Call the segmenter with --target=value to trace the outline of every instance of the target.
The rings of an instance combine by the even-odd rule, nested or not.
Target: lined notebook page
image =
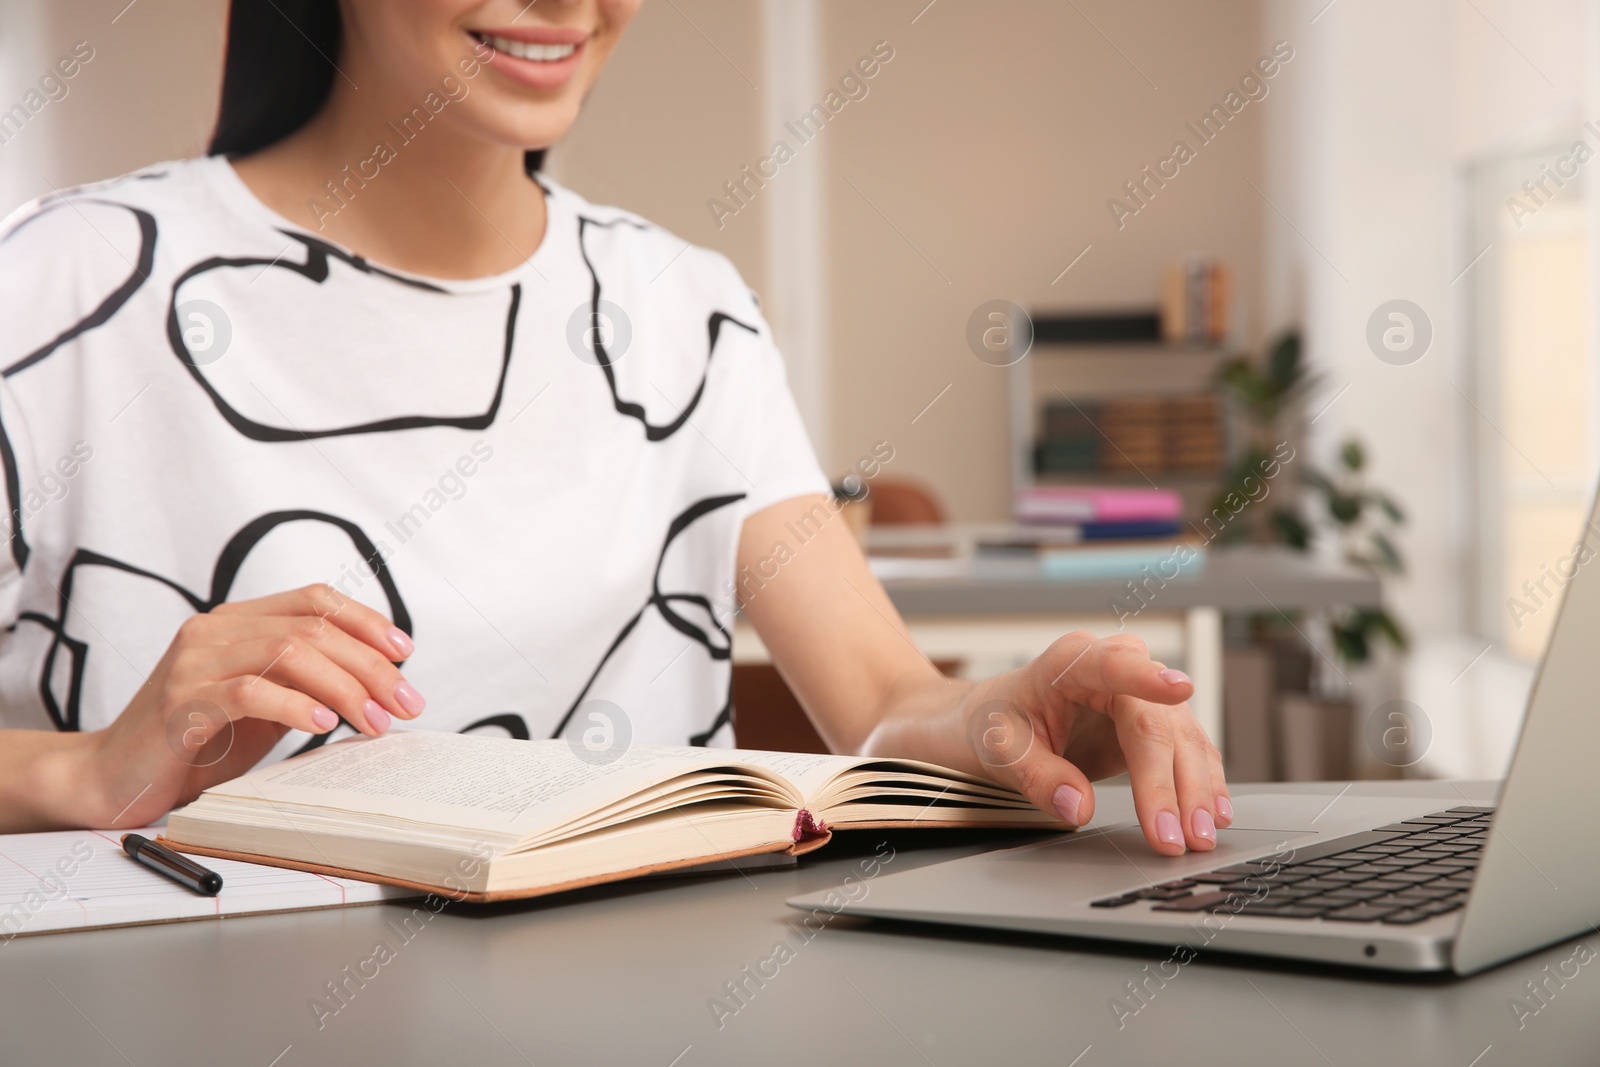
[[[12,937],[67,930],[209,918],[233,915],[366,904],[419,895],[412,890],[222,859],[200,859],[224,878],[224,888],[215,898],[199,895],[132,860],[121,850],[120,831],[69,831],[0,836],[0,946]],[[158,826],[134,831],[152,839],[165,828]]]

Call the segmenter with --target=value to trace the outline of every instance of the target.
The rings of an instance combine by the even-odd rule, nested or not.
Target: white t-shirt
[[[426,279],[373,265],[272,213],[219,157],[170,163],[24,206],[0,226],[0,440],[11,535],[0,568],[0,726],[94,730],[115,719],[190,613],[320,581],[382,611],[414,636],[416,652],[402,670],[430,702],[414,728],[500,731],[537,739],[586,728],[579,704],[602,699],[621,711],[634,743],[729,743],[729,630],[737,539],[745,517],[785,498],[827,491],[757,302],[730,263],[622,210],[596,206],[545,178],[548,232],[530,259],[501,276],[461,281]],[[275,759],[321,741],[293,731],[272,753]]]

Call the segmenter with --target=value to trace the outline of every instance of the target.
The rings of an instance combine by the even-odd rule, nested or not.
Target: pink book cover
[[[1117,522],[1162,520],[1179,521],[1182,516],[1182,499],[1175,491],[1152,489],[1069,487],[1032,487],[1018,491],[1016,502],[1016,515],[1019,520],[1044,519],[1075,521]]]

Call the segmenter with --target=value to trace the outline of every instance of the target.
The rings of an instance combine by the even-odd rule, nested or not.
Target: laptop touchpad
[[[1046,842],[990,854],[992,859],[1039,863],[1057,863],[1078,868],[1092,865],[1117,867],[1129,872],[1149,873],[1158,880],[1178,877],[1187,872],[1205,870],[1272,852],[1300,834],[1295,831],[1228,829],[1219,831],[1217,848],[1206,852],[1191,852],[1177,858],[1163,857],[1152,852],[1140,827],[1134,823],[1126,823],[1096,832],[1091,830],[1065,835]]]

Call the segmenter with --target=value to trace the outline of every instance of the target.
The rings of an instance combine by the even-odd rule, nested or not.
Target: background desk
[[[807,943],[795,933],[802,916],[782,903],[790,895],[839,884],[885,839],[868,832],[827,858],[809,857],[798,869],[609,887],[473,916],[451,905],[404,942],[394,931],[405,911],[394,905],[18,939],[0,946],[0,1062],[9,1067],[149,1067],[156,1064],[351,1065],[482,1065],[617,1064],[688,1067],[710,1064],[1031,1065],[1183,1064],[1494,1067],[1594,1064],[1600,1043],[1600,959],[1590,963],[1520,1030],[1507,1004],[1545,967],[1570,958],[1577,942],[1556,946],[1466,980],[1399,977],[1205,956],[1185,966],[1121,1030],[1108,1004],[1167,960],[1171,950],[881,925],[837,916]],[[767,957],[781,938],[795,953],[719,1031],[707,1003]],[[319,1031],[308,1001],[370,956],[380,940],[395,954]],[[916,848],[916,835],[899,835],[886,874],[978,850],[973,842]],[[1126,789],[1106,785],[1099,801],[1107,819],[1129,810]],[[1398,786],[1458,804],[1461,795],[1439,782]]]
[[[1315,611],[1339,607],[1376,607],[1381,605],[1381,583],[1371,575],[1276,547],[1212,548],[1202,574],[1172,580],[1151,595],[1148,606],[1126,622],[1126,630],[1145,638],[1155,658],[1182,665],[1197,686],[1191,705],[1201,725],[1222,748],[1223,613]],[[1113,604],[1136,606],[1123,582],[1046,580],[1035,565],[1006,563],[942,578],[885,578],[884,585],[919,646],[930,658],[966,661],[970,677],[982,677],[1013,668],[1042,651],[1054,638],[1080,628],[1106,636],[1119,631]],[[1024,528],[959,526],[922,529],[874,531],[871,548],[952,544],[959,551],[978,536],[1001,537],[1028,533]],[[733,654],[735,663],[767,662],[767,652],[752,628],[742,623],[736,627]]]

